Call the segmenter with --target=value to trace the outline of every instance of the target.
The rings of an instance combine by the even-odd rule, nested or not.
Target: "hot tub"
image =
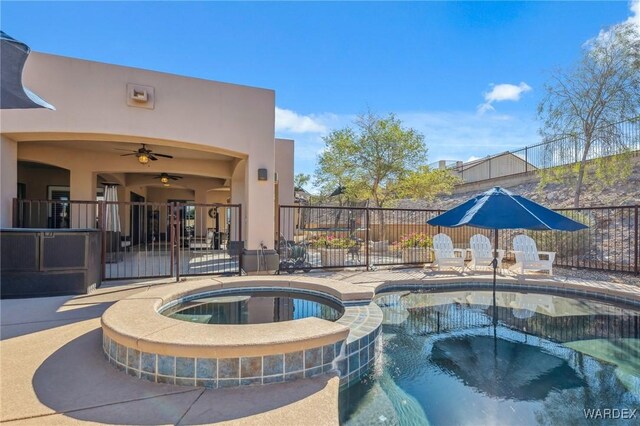
[[[372,292],[351,284],[331,280],[297,277],[288,280],[277,277],[234,277],[201,280],[154,287],[117,302],[104,313],[101,320],[103,332],[103,350],[110,363],[120,370],[135,377],[161,383],[212,388],[268,384],[312,377],[333,371],[340,375],[343,383],[355,382],[370,369],[380,352],[380,331],[382,312],[372,300]],[[197,312],[198,306],[204,311],[221,302],[227,305],[227,313],[216,316],[216,321],[210,322],[214,314]],[[251,323],[248,303],[253,297],[256,302],[251,309],[252,314],[268,320]],[[300,315],[303,304],[313,302],[304,316]],[[223,323],[234,316],[233,324]],[[193,309],[176,318],[185,309]],[[284,311],[276,315],[276,308]]]

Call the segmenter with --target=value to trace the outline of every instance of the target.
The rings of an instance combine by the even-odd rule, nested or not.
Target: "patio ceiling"
[[[49,147],[53,146],[62,148],[94,152],[102,152],[106,154],[117,155],[126,154],[126,152],[118,150],[122,149],[134,151],[141,147],[141,143],[131,143],[107,141],[39,141],[35,142],[27,142],[31,145],[40,145]],[[218,153],[211,150],[180,148],[176,147],[145,142],[149,148],[156,152],[170,155],[175,158],[226,161],[234,161],[236,157]]]

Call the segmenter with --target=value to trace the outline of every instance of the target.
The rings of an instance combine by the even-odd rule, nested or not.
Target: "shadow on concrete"
[[[40,402],[65,417],[81,420],[112,424],[178,424],[200,424],[237,419],[273,410],[300,400],[323,389],[333,376],[328,376],[277,385],[217,390],[213,390],[152,383],[129,376],[110,365],[102,354],[101,330],[96,329],[71,341],[49,356],[36,371],[32,380],[33,388]],[[43,424],[55,418],[49,416],[39,417]]]
[[[103,289],[89,295],[44,297],[20,299],[4,299],[0,301],[0,340],[5,340],[78,322],[100,317],[105,310],[117,301],[147,287],[146,285],[121,287],[114,287]]]
[[[186,425],[206,424],[244,419],[257,424],[308,424],[330,424],[337,423],[338,415],[338,403],[337,392],[328,392],[323,399],[291,411],[278,409],[295,403],[323,391],[332,379],[338,380],[334,374],[327,374],[315,378],[299,380],[292,382],[262,386],[247,387],[219,390],[207,390],[194,403],[179,424]],[[272,412],[270,417],[258,417],[254,420],[245,418],[262,414]],[[336,381],[333,385],[338,386]]]

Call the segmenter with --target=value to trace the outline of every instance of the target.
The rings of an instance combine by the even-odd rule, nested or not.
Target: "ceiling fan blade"
[[[158,159],[152,154],[148,154],[149,159],[153,161],[157,161]]]
[[[114,148],[114,150],[126,151],[131,152],[136,152],[138,151],[134,151],[130,149]]]
[[[121,156],[127,156],[136,155],[137,153],[135,152],[134,153],[124,154],[119,155]]]
[[[160,157],[169,158],[173,158],[173,156],[164,154],[154,153],[153,155]]]
[[[178,176],[177,176],[170,176],[169,178],[173,180],[178,180],[182,178]]]

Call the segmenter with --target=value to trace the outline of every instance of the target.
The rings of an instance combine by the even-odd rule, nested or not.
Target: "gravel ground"
[[[635,275],[632,273],[628,273],[604,271],[558,267],[554,267],[554,275],[566,276],[568,277],[589,280],[613,282],[614,283],[620,283],[638,286],[640,292],[640,275]]]

